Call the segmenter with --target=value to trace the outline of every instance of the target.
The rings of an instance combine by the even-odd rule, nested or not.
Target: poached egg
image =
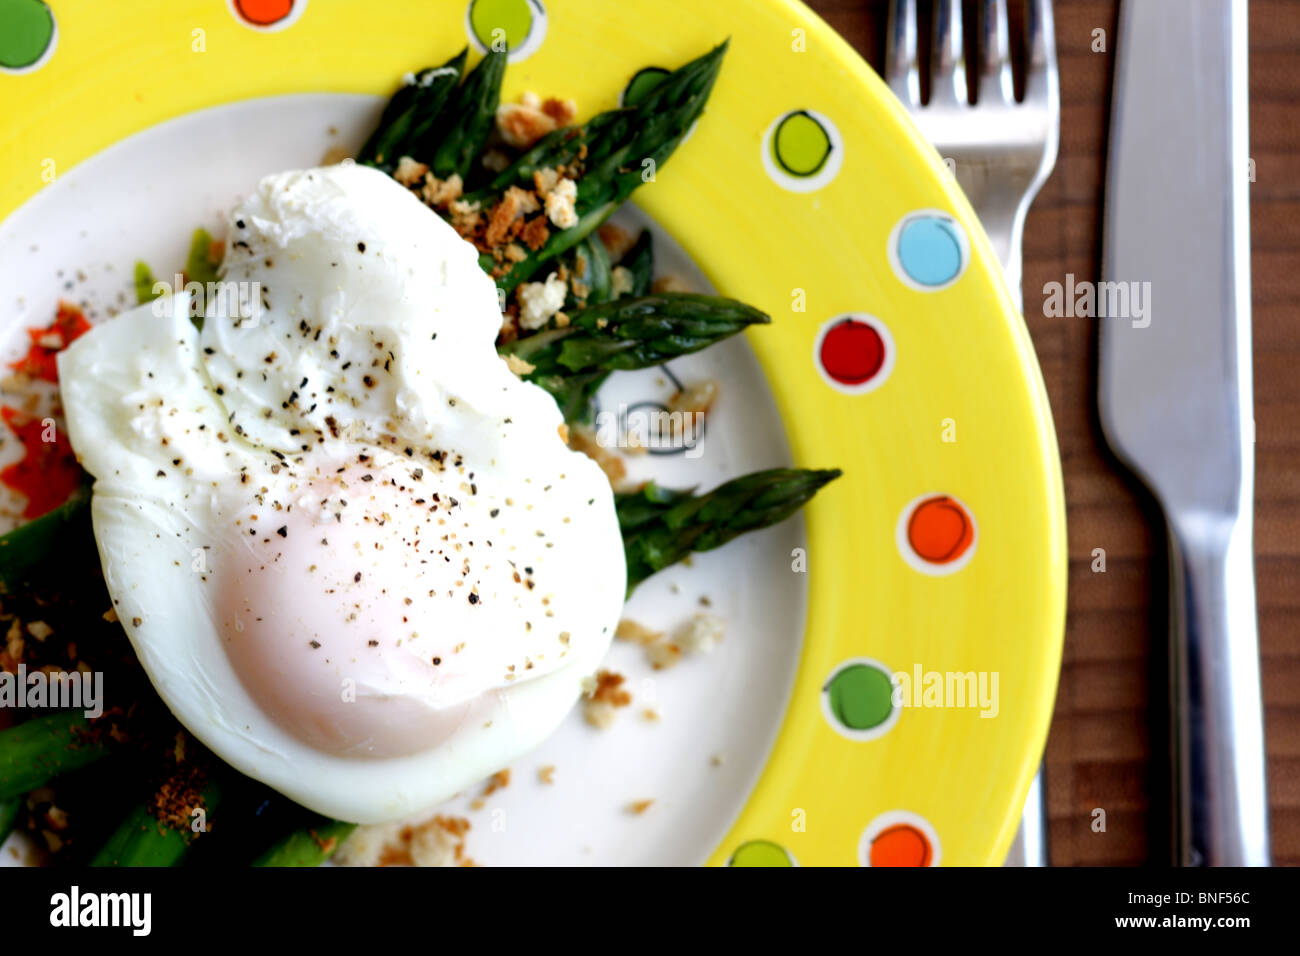
[[[515,760],[547,737],[569,711],[608,648],[622,608],[627,573],[610,484],[595,462],[565,446],[561,415],[547,392],[514,376],[493,347],[502,322],[495,285],[479,267],[476,250],[404,188],[377,170],[348,164],[268,176],[230,217],[221,287],[207,297],[201,331],[191,320],[191,296],[171,295],[99,325],[58,356],[63,400],[71,445],[95,480],[91,511],[103,572],[119,618],[157,692],[184,725],[226,762],[317,812],[355,823],[389,822],[423,811]]]

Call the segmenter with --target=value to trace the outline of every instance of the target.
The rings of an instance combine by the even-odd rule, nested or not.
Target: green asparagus
[[[65,711],[34,718],[0,733],[0,800],[18,796],[42,785],[62,773],[77,769],[103,757],[110,751],[108,745],[90,732],[89,721],[78,711]]]
[[[340,843],[355,829],[356,825],[322,818],[318,824],[297,829],[276,843],[253,862],[255,867],[307,867],[318,866],[331,856]]]
[[[415,144],[416,158],[427,162],[434,175],[444,179],[454,174],[464,179],[469,173],[473,160],[482,150],[493,127],[507,56],[504,51],[488,53],[470,72],[447,107],[448,122],[442,129],[436,128]]]
[[[586,421],[591,398],[611,371],[647,368],[682,355],[693,353],[755,324],[771,321],[765,313],[735,300],[693,293],[665,293],[632,299],[624,298],[595,305],[574,312],[567,327],[546,330],[505,345],[500,349],[534,366],[524,377],[552,393],[567,420]]]
[[[213,238],[205,229],[199,228],[193,234],[185,270],[186,282],[197,282],[204,285],[217,280],[219,261],[214,262],[211,256]]]
[[[83,546],[88,542],[90,556],[95,553],[91,536],[89,511],[90,491],[89,484],[76,490],[66,503],[0,537],[0,594],[15,594],[27,589],[53,567],[50,557],[63,556],[65,568],[67,555],[85,553]]]
[[[153,290],[155,280],[148,265],[142,261],[137,261],[134,266],[133,277],[134,287],[138,305],[142,305],[159,297]]]
[[[16,825],[18,816],[24,801],[20,795],[0,800],[0,844],[3,844]]]
[[[570,164],[580,158],[585,170],[578,180],[575,209],[579,221],[566,229],[552,232],[543,246],[509,268],[496,279],[498,286],[508,292],[531,277],[543,263],[568,250],[594,230],[643,183],[652,180],[680,143],[703,110],[717,76],[727,46],[726,42],[670,74],[635,106],[602,113],[581,126],[552,131],[493,180],[487,188],[464,197],[468,201],[490,202],[510,185],[531,187],[534,170]]]
[[[137,805],[90,862],[91,867],[167,867],[177,865],[188,849],[194,838],[191,832],[179,830],[159,820],[149,812],[144,805]],[[204,810],[204,830],[207,824],[206,815],[211,814],[221,801],[222,788],[213,782],[202,791],[196,808]]]
[[[412,81],[403,85],[385,107],[377,127],[358,153],[357,161],[391,172],[403,155],[410,155],[419,143],[424,142],[441,117],[444,107],[459,84],[468,52],[466,48],[441,66],[424,69],[412,77]]]
[[[608,254],[603,242],[594,234],[587,237],[573,249],[573,261],[570,267],[576,280],[586,287],[587,294],[580,304],[571,291],[565,309],[571,312],[581,307],[597,305],[611,299],[611,272]]]
[[[784,520],[809,501],[818,490],[842,474],[840,470],[771,469],[736,478],[701,496],[689,490],[666,489],[652,483],[637,491],[615,495],[616,508],[623,535],[628,573],[628,594],[647,577],[682,560],[691,552],[712,550],[749,531],[761,529]]]

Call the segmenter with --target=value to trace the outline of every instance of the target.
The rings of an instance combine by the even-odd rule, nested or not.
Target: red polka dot
[[[846,318],[827,330],[822,339],[819,354],[819,359],[827,375],[836,382],[848,386],[862,385],[878,374],[885,363],[886,355],[886,346],[879,332],[871,324],[851,318]]]
[[[933,854],[929,839],[919,828],[906,824],[900,824],[888,828],[877,834],[871,844],[869,856],[871,867],[924,867],[930,865]]]
[[[294,4],[294,0],[235,0],[235,7],[239,14],[250,23],[259,26],[267,26],[275,24],[289,15],[292,11]]]
[[[921,502],[914,508],[908,521],[907,538],[912,549],[922,560],[935,564],[948,564],[961,558],[971,546],[974,536],[973,523],[962,504],[947,495],[937,495]]]

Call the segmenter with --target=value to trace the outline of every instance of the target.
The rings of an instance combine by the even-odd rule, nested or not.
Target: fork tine
[[[886,79],[896,96],[911,109],[920,105],[920,88],[917,58],[917,23],[916,0],[892,0],[889,11],[888,32],[886,47]]]
[[[1026,13],[1027,44],[1026,48],[1025,101],[1049,99],[1056,99],[1059,81],[1057,73],[1054,22],[1051,0],[1029,0]]]
[[[962,0],[936,0],[934,8],[934,40],[931,53],[931,103],[942,103],[946,105],[964,104],[968,103],[962,24]]]
[[[982,29],[982,41],[980,47],[980,74],[978,88],[977,103],[987,102],[1010,103],[1014,97],[1014,93],[1010,59],[1010,48],[1006,0],[983,0],[981,21]]]

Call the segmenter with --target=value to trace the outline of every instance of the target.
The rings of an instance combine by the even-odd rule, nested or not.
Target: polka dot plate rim
[[[582,0],[520,0],[529,18],[512,9],[507,32],[523,39],[507,73],[505,99],[530,89],[574,97],[584,116],[616,105],[626,83],[644,66],[675,67],[729,36],[732,46],[707,111],[686,144],[633,200],[680,242],[718,290],[769,310],[775,321],[748,336],[773,392],[796,465],[846,471],[806,510],[809,605],[800,658],[782,726],[761,777],[709,861],[724,865],[747,843],[766,840],[800,865],[855,865],[876,860],[994,864],[1007,850],[1045,739],[1061,657],[1066,559],[1060,464],[1045,390],[1029,340],[977,221],[946,169],[878,78],[830,28],[797,2],[758,0],[738,18],[723,5],[661,0],[657,18],[632,17],[619,5]],[[401,74],[484,39],[474,33],[515,0],[479,0],[478,14],[462,0],[347,6],[304,0],[245,4],[228,0],[177,0],[131,32],[115,21],[111,6],[82,0],[4,0],[0,7],[45,7],[53,17],[47,43],[40,26],[27,46],[0,51],[0,86],[14,113],[13,135],[0,152],[0,217],[6,217],[60,174],[132,134],[196,110],[251,98],[308,92],[388,94]],[[897,674],[998,675],[999,706],[991,719],[949,700],[931,708],[917,688],[884,732],[862,740],[838,731],[823,702],[831,674],[863,657]],[[860,723],[878,718],[883,701],[845,703],[838,712]],[[744,859],[781,858],[751,850]]]

